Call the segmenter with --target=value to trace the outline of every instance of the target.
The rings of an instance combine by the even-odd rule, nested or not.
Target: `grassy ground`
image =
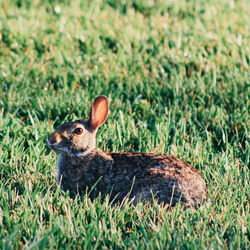
[[[0,4],[0,214],[0,249],[25,248],[109,248],[168,249],[179,248],[190,249],[213,248],[246,249],[250,247],[249,162],[250,151],[248,133],[249,120],[250,52],[249,16],[250,2],[246,0],[163,1],[117,0],[95,1],[3,0]],[[111,206],[108,198],[103,202],[97,199],[92,203],[86,196],[82,203],[79,199],[71,200],[67,194],[60,193],[56,185],[56,155],[47,148],[46,135],[62,122],[87,116],[91,100],[98,94],[105,94],[111,99],[110,116],[105,125],[100,129],[97,140],[98,146],[105,150],[116,151],[133,151],[163,153],[175,155],[194,165],[204,176],[208,184],[211,206],[185,212],[180,206],[170,212],[153,204],[140,204],[135,207],[127,202],[122,206]]]

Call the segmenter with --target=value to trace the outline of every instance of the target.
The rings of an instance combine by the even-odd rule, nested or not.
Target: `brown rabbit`
[[[49,147],[59,153],[58,166],[58,176],[57,181],[63,190],[73,193],[90,189],[95,185],[95,195],[100,192],[103,194],[108,192],[115,201],[121,201],[127,197],[134,198],[135,202],[142,201],[151,201],[154,196],[160,203],[169,204],[172,206],[179,202],[188,207],[201,203],[207,198],[207,190],[205,181],[199,172],[193,167],[187,163],[173,156],[151,154],[149,153],[106,153],[101,150],[96,148],[95,144],[97,130],[105,121],[108,115],[108,98],[104,96],[99,96],[94,100],[90,114],[89,121],[79,120],[62,124],[57,130],[48,137],[48,143]]]

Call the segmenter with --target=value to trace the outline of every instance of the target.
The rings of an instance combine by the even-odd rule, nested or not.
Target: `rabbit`
[[[106,153],[100,149],[96,148],[96,135],[99,127],[106,121],[109,110],[109,102],[107,96],[97,96],[93,102],[88,120],[78,120],[71,122],[67,122],[59,126],[53,133],[48,136],[48,146],[59,154],[58,162],[57,166],[58,170],[57,182],[63,191],[68,191],[72,194],[84,192],[94,187],[94,198],[101,193],[104,195],[108,193],[115,202],[121,202],[126,198],[132,199],[136,204],[141,201],[145,201],[150,202],[154,199],[161,204],[162,203],[171,207],[179,203],[187,207],[193,207],[204,202],[207,198],[207,189],[205,181],[201,174],[192,166],[185,162],[173,156],[169,156],[162,154],[140,153],[131,153],[127,152],[117,153]]]

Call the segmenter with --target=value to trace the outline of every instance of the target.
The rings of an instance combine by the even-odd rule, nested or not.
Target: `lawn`
[[[56,0],[1,0],[0,6],[0,249],[74,248],[95,249],[250,249],[250,185],[249,164],[250,146],[249,134],[250,58],[250,2],[246,0],[203,0],[199,1],[189,0],[170,1],[158,0],[92,0],[84,1]],[[110,114],[106,123],[100,128],[97,138],[97,146],[106,151],[154,152],[174,155],[190,163],[202,173],[208,185],[210,205],[191,210],[184,210],[180,205],[170,211],[165,207],[159,207],[156,201],[152,204],[139,203],[136,207],[128,201],[121,205],[113,205],[107,196],[105,200],[98,199],[91,201],[87,195],[71,199],[67,193],[62,193],[56,185],[56,154],[47,147],[47,135],[63,122],[87,117],[91,101],[100,94],[110,97]]]

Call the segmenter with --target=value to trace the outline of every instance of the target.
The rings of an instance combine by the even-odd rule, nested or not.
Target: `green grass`
[[[250,249],[250,219],[249,132],[250,54],[249,14],[250,4],[248,0],[230,1],[223,0],[181,1],[139,1],[114,0],[96,1],[2,0],[0,4],[0,208],[0,249],[35,248],[69,248],[122,249],[126,248],[145,249],[203,249]],[[111,101],[109,119],[100,129],[97,139],[98,147],[108,151],[131,151],[165,153],[175,155],[192,164],[201,171],[207,181],[211,206],[185,211],[179,206],[170,212],[154,203],[135,206],[127,202],[121,206],[112,205],[108,199],[91,201],[86,197],[70,199],[68,195],[60,192],[56,185],[56,155],[47,148],[46,137],[60,122],[87,117],[91,100],[98,94],[107,95]]]

